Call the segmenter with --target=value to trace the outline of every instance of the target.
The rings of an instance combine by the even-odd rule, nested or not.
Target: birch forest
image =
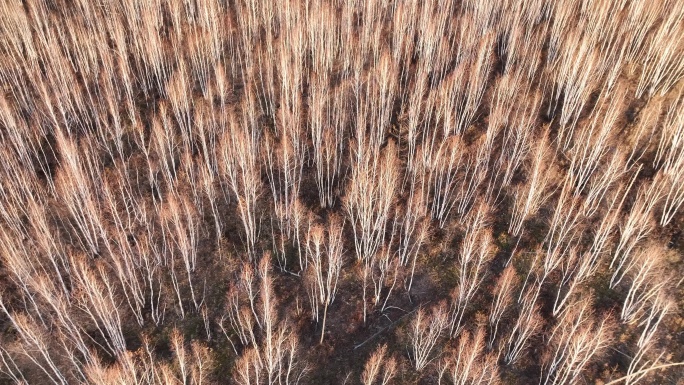
[[[669,0],[0,0],[0,384],[331,385],[443,384],[447,385],[684,384],[684,1]]]

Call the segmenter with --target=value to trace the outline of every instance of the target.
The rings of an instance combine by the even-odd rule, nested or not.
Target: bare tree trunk
[[[324,337],[325,333],[325,327],[326,323],[327,315],[328,304],[326,303],[324,307],[324,311],[322,325],[321,335],[320,339],[319,344],[322,344],[323,342]]]

